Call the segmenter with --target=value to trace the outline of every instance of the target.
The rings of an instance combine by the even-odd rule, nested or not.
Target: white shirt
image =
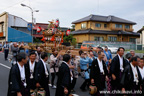
[[[120,70],[123,71],[124,70],[123,65],[123,57],[120,57],[118,53],[118,55],[120,63]]]
[[[101,61],[97,58],[98,63],[100,70],[101,73],[104,73],[103,67],[102,60]]]
[[[35,62],[34,60],[33,65],[29,59],[29,62],[30,72],[34,72]]]
[[[129,62],[130,62],[127,58],[126,60]]]
[[[22,68],[21,65],[17,62],[20,72],[21,78],[21,80],[25,80],[25,70],[24,65]]]
[[[48,76],[49,74],[48,75],[48,70],[46,64],[43,60],[42,58],[41,60],[43,63],[45,70],[45,75]]]
[[[138,67],[142,77],[143,80],[144,78],[144,67],[142,68]]]
[[[138,79],[138,73],[136,67],[135,67],[130,63],[132,70],[134,78],[134,82],[139,82]]]

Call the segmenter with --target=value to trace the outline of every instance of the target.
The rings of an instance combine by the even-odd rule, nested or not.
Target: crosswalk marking
[[[10,69],[12,68],[1,63],[0,64],[0,65],[6,68]]]

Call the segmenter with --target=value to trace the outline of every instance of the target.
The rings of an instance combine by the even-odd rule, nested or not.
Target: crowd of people
[[[13,66],[12,67],[10,71],[9,78],[9,83],[8,96],[30,96],[30,94],[32,94],[30,90],[34,90],[38,88],[44,88],[46,95],[44,96],[50,96],[49,86],[56,90],[55,95],[56,96],[70,96],[70,94],[75,92],[75,86],[77,82],[78,77],[84,79],[84,81],[80,87],[81,91],[85,91],[88,90],[91,85],[96,86],[97,90],[96,94],[91,94],[91,96],[103,96],[107,93],[100,93],[100,91],[110,91],[109,96],[121,96],[125,95],[132,96],[144,96],[142,93],[144,90],[144,58],[140,58],[139,56],[136,56],[134,50],[132,50],[124,56],[125,48],[121,47],[118,48],[116,56],[112,57],[112,55],[107,46],[106,45],[104,49],[98,46],[96,51],[91,47],[90,46],[88,51],[79,50],[79,55],[73,54],[72,55],[72,50],[67,50],[64,55],[60,54],[61,50],[60,52],[55,48],[52,49],[52,54],[48,58],[48,53],[44,52],[41,52],[40,47],[36,47],[36,50],[30,50],[27,52],[24,48],[20,47],[25,45],[24,44],[23,42],[19,44],[15,42],[10,46],[9,47],[7,42],[3,45],[3,50],[5,54],[5,60],[7,60],[7,58],[9,51],[11,51],[13,56],[11,61]],[[57,79],[57,83],[55,84],[56,75],[58,77]],[[127,93],[127,91],[131,91],[133,93]],[[50,68],[48,68],[48,63],[50,66]]]

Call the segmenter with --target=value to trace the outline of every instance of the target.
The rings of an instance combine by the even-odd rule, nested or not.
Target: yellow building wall
[[[99,22],[91,22],[91,29],[96,30],[105,30],[110,31],[110,24],[109,23]],[[97,23],[101,24],[101,27],[99,28],[94,25]],[[107,28],[104,28],[104,24],[107,24]]]
[[[77,23],[79,24],[75,24],[75,31],[82,29],[81,28],[81,23]]]
[[[110,36],[115,37],[117,37],[117,41],[122,42],[120,41],[125,42],[129,42],[129,39],[132,38],[138,38],[140,37],[132,36],[127,36],[121,35],[123,36],[119,35],[110,35],[96,34],[81,34],[79,35],[74,35],[74,38],[76,38],[77,43],[82,43],[84,41],[95,41],[95,37],[103,37],[104,39],[104,41],[108,41],[108,37]],[[122,37],[122,41],[121,39]]]
[[[125,25],[130,25],[130,31],[133,31],[133,25],[128,24],[116,23],[110,23],[104,22],[100,22],[86,21],[88,22],[83,22],[75,24],[75,30],[81,30],[90,29],[90,28],[94,30],[104,30],[108,31],[119,30],[128,31],[125,29]],[[122,29],[115,28],[115,24],[122,24]],[[84,29],[81,28],[81,25],[82,23],[86,23],[86,28]],[[94,25],[97,23],[101,24],[101,27],[99,28]],[[107,28],[104,28],[104,24],[107,24]]]
[[[77,43],[82,43],[84,41],[89,41],[88,38],[88,34],[83,34],[79,35],[74,35],[74,38],[76,38]]]
[[[108,37],[117,37],[117,41],[118,40],[118,36],[116,35],[107,35],[106,41],[107,40],[108,42]]]
[[[8,24],[7,26],[8,22],[8,15],[5,11],[5,13],[0,14],[0,22],[4,22],[3,31],[3,36],[1,37],[5,36],[7,41],[8,37],[7,39],[8,36],[7,31],[8,26],[7,28]],[[0,42],[4,42],[6,40],[0,40]]]
[[[131,32],[133,31],[133,25],[128,24],[116,23],[112,23],[110,24],[111,26],[111,31],[117,29],[116,27],[115,29],[115,24],[122,24],[122,30],[125,31],[126,31],[125,25],[130,25],[130,29],[128,29],[132,31]]]
[[[78,30],[84,30],[89,28],[90,27],[90,23],[88,22],[83,22],[75,24],[75,31]],[[83,23],[86,23],[86,28],[84,29],[81,28],[81,24]]]
[[[90,41],[94,41],[95,37],[103,37],[104,39],[105,42],[107,38],[107,35],[97,34],[99,35],[95,34],[90,34]]]
[[[81,24],[83,23],[86,23],[86,29],[90,29],[90,28],[94,30],[105,30],[110,31],[110,24],[108,23],[96,22],[89,21],[87,22],[83,22],[79,23],[75,24],[75,28],[76,32],[78,30],[84,30],[81,28]],[[99,28],[95,27],[95,25],[96,23],[100,23],[101,24],[101,28]],[[107,24],[108,27],[106,28],[104,28],[104,24]]]

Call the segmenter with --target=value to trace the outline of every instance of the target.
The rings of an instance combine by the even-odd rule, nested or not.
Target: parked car
[[[103,45],[102,47],[104,50],[104,46],[107,46],[109,51],[112,53],[117,53],[118,48],[111,45]]]
[[[97,47],[95,44],[91,43],[84,43],[81,45],[81,49],[88,49],[90,45],[93,49],[94,49],[98,48]]]

